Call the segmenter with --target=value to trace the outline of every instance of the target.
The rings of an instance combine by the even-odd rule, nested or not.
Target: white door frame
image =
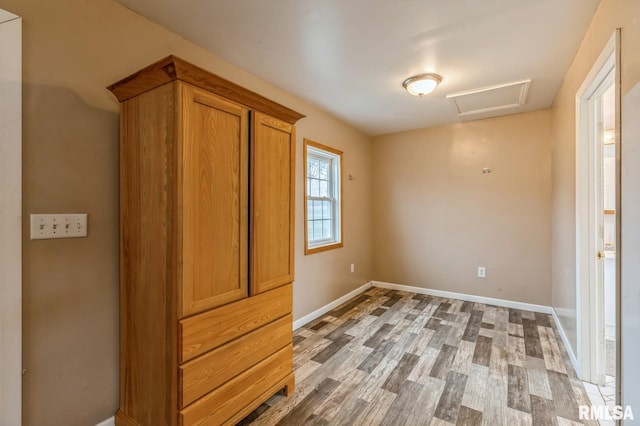
[[[597,277],[602,267],[596,257],[596,252],[603,249],[594,233],[601,223],[602,211],[596,211],[595,206],[601,204],[597,194],[601,192],[601,174],[596,173],[596,166],[601,160],[601,151],[597,149],[596,136],[590,126],[589,116],[592,112],[593,105],[590,99],[596,95],[613,70],[616,111],[615,121],[616,153],[616,292],[619,296],[620,225],[620,194],[619,190],[620,162],[620,30],[616,30],[611,37],[580,88],[576,94],[576,266],[577,352],[578,375],[581,379],[596,383],[601,382],[604,377],[603,369],[604,343],[604,304],[602,282],[598,283]],[[620,327],[620,301],[616,297],[616,328]]]
[[[0,425],[21,425],[22,361],[22,251],[21,247],[22,173],[22,40],[22,23],[20,17],[0,9],[0,200]]]

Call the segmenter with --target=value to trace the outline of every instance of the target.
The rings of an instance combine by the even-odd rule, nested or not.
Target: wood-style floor
[[[371,289],[294,332],[294,361],[296,388],[293,396],[276,395],[247,417],[241,424],[266,425],[543,425],[598,424],[578,420],[578,405],[587,405],[589,400],[582,383],[575,375],[551,317],[544,314],[379,288]]]

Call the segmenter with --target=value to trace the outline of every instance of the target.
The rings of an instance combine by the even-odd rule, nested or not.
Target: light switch
[[[40,239],[75,238],[87,236],[87,214],[30,214],[30,236],[31,240]]]

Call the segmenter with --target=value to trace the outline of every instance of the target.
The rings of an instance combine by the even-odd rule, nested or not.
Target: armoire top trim
[[[109,86],[108,89],[122,102],[159,86],[175,80],[181,80],[256,110],[263,112],[288,123],[293,124],[305,116],[299,113],[205,70],[175,56],[170,55],[119,81]]]

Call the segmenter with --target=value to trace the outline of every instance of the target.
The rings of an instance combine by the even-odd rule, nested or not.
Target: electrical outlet
[[[87,214],[30,214],[30,236],[32,240],[39,239],[78,238],[87,236]]]
[[[353,273],[355,272],[355,266],[356,265],[352,264],[350,266],[350,272]]]
[[[478,267],[477,270],[477,277],[482,278],[486,278],[486,268],[484,267]]]

